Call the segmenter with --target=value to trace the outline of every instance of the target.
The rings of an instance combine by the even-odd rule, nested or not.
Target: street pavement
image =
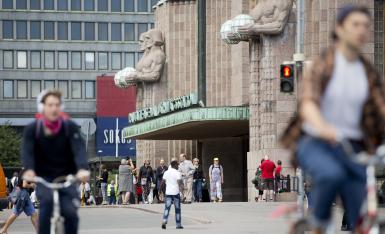
[[[80,229],[80,234],[98,234],[111,233],[111,234],[136,233],[199,233],[203,234],[208,233],[212,234],[217,233],[235,233],[278,234],[287,233],[291,218],[287,217],[271,218],[271,213],[280,207],[294,204],[292,203],[269,203],[264,202],[260,203],[205,203],[186,205],[182,205],[182,223],[185,228],[184,230],[175,230],[174,211],[172,211],[169,220],[169,224],[166,230],[160,230],[163,208],[162,204],[143,205],[132,205],[124,207],[99,207],[81,208],[79,214],[81,218]],[[9,229],[9,233],[22,234],[33,233],[31,224],[29,219],[23,213],[16,221],[13,226]],[[336,228],[340,226],[342,213],[340,208],[334,208]],[[10,211],[0,212],[0,220],[4,220]],[[385,214],[384,210],[380,211]]]

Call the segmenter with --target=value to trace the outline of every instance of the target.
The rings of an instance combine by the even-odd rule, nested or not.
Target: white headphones
[[[53,90],[46,89],[42,91],[41,92],[38,96],[37,99],[37,109],[39,113],[42,113],[44,109],[44,103],[42,101],[45,96],[51,91]],[[64,101],[63,97],[61,97],[61,105],[60,107],[61,111],[64,111],[65,108]]]

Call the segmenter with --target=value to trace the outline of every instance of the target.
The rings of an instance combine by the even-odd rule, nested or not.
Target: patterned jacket
[[[369,87],[369,95],[368,99],[364,105],[362,113],[361,126],[364,136],[365,150],[370,153],[374,152],[376,148],[381,142],[385,135],[385,90],[383,81],[371,62],[361,55],[360,54],[360,59],[364,65],[367,76]],[[315,59],[311,68],[305,71],[301,85],[299,103],[299,109],[301,106],[301,101],[312,99],[316,104],[320,105],[321,98],[332,76],[334,65],[335,51],[335,47],[330,47],[322,53],[319,57]],[[286,148],[292,150],[295,155],[296,143],[303,133],[302,130],[302,125],[303,121],[298,113],[286,129],[280,139],[282,145]],[[354,77],[352,77],[352,82],[354,82]]]

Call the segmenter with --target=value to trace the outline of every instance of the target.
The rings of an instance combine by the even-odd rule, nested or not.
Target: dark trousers
[[[174,204],[175,208],[175,212],[176,224],[178,227],[181,226],[181,199],[179,194],[177,195],[166,195],[165,202],[165,208],[163,218],[163,223],[167,224],[170,211],[172,204]]]
[[[115,205],[116,203],[116,197],[117,196],[113,195],[108,197],[109,199],[109,205]]]
[[[195,180],[193,184],[194,197],[195,201],[199,202],[202,201],[202,179],[197,179],[199,180]]]
[[[74,185],[70,187],[59,191],[60,207],[61,212],[61,216],[64,217],[65,221],[64,223],[65,233],[70,234],[78,234],[78,227],[79,219],[77,214],[77,210],[80,202],[79,198],[78,193]],[[53,194],[51,190],[39,184],[36,190],[37,197],[40,201],[39,222],[39,234],[50,234],[50,220],[52,215],[53,209]]]
[[[326,226],[330,219],[332,205],[337,195],[340,195],[346,212],[346,223],[355,225],[359,218],[360,210],[365,197],[366,174],[365,167],[357,164],[350,159],[343,149],[341,145],[332,145],[322,140],[306,136],[299,141],[297,149],[297,155],[300,166],[312,178],[312,203],[314,215],[314,225],[322,227]],[[352,144],[353,148],[358,151],[363,147],[358,144]]]

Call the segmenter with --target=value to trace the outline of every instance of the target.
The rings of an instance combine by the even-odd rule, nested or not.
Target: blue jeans
[[[78,233],[78,227],[79,219],[77,214],[77,210],[80,203],[78,192],[76,187],[73,184],[71,187],[63,189],[59,191],[60,207],[61,215],[64,217],[65,221],[64,223],[65,233],[69,233],[74,234]],[[50,234],[50,220],[52,215],[53,209],[53,194],[51,190],[41,185],[38,185],[36,191],[37,196],[40,201],[39,222],[39,234]]]
[[[175,207],[175,215],[177,228],[181,226],[181,201],[179,193],[178,195],[166,195],[165,202],[165,208],[163,218],[163,223],[166,224],[167,224],[171,206],[173,203]]]
[[[322,140],[313,138],[308,136],[305,136],[300,139],[297,149],[297,155],[300,166],[305,172],[309,174],[312,180],[311,203],[313,210],[313,225],[316,227],[326,227],[330,221],[332,204],[335,200],[336,196],[340,195],[347,214],[347,222],[354,226],[358,221],[362,204],[365,198],[366,182],[366,170],[364,166],[354,163],[344,151],[341,145],[332,145]],[[362,147],[357,144],[353,144],[354,151],[360,151]]]
[[[198,179],[194,181],[193,186],[194,195],[195,201],[200,202],[198,201],[202,201],[202,179]]]
[[[116,197],[117,196],[113,195],[108,197],[109,199],[109,205],[115,205],[116,203]]]

